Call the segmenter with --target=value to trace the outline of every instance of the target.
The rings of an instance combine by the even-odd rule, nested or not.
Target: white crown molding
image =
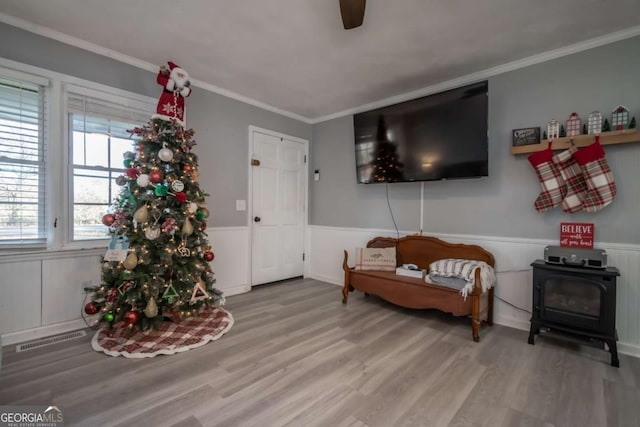
[[[192,85],[223,96],[287,117],[309,124],[315,124],[341,117],[386,106],[450,89],[508,72],[605,45],[640,35],[640,25],[639,25],[556,49],[474,73],[409,92],[355,107],[335,113],[315,118],[311,118],[278,108],[254,99],[214,85],[195,79],[191,80]],[[0,12],[0,22],[76,47],[155,73],[158,69],[158,65],[147,62],[40,25]]]
[[[494,67],[422,88],[416,90],[352,108],[311,120],[311,124],[315,124],[345,116],[383,107],[451,89],[499,75],[507,72],[516,70],[580,52],[627,39],[640,35],[640,25],[639,25],[567,46],[545,52],[526,58]]]
[[[158,71],[158,65],[147,62],[98,45],[37,24],[32,23],[0,12],[0,22],[64,43],[90,52],[95,53],[138,68],[154,73]],[[192,85],[255,107],[303,122],[309,124],[313,123],[310,118],[275,107],[265,103],[220,87],[195,79],[191,79]]]
[[[281,109],[254,99],[219,87],[208,83],[193,79],[191,79],[192,84],[198,87],[217,94],[227,97],[246,104],[274,113],[309,124],[313,123],[313,119],[285,110]]]
[[[0,12],[0,22],[58,41],[63,43],[89,51],[151,72],[157,72],[158,66],[121,53],[63,33],[10,15]]]

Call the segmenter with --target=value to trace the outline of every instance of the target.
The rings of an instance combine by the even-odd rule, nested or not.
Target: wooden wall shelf
[[[625,130],[605,132],[600,134],[600,145],[606,145],[623,144],[640,142],[640,134],[637,129],[625,129]],[[569,148],[572,141],[576,147],[584,147],[592,144],[595,140],[595,135],[578,135],[573,137],[566,137],[555,139],[552,145],[552,150],[561,150]],[[548,140],[543,140],[538,144],[519,146],[510,148],[513,155],[533,153],[544,150],[548,147]]]

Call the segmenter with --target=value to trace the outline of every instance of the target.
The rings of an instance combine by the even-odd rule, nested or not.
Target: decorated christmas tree
[[[401,180],[403,175],[403,164],[399,161],[399,157],[397,151],[397,145],[393,143],[389,140],[386,123],[383,116],[380,116],[377,126],[375,155],[372,162],[373,172],[373,180],[376,182],[392,182]]]
[[[191,151],[195,145],[193,129],[184,130],[184,98],[190,94],[188,74],[182,69],[169,61],[169,67],[160,69],[157,80],[163,89],[156,112],[149,123],[131,130],[136,140],[133,150],[124,154],[125,174],[115,179],[121,190],[109,212],[101,220],[109,229],[112,242],[102,262],[102,281],[100,286],[90,288],[91,300],[84,308],[87,314],[97,316],[100,322],[111,327],[126,326],[146,330],[167,321],[176,321],[196,315],[205,307],[222,304],[224,299],[220,291],[214,289],[215,277],[209,263],[214,257],[205,232],[209,213],[205,199],[206,193],[199,187],[198,157]]]

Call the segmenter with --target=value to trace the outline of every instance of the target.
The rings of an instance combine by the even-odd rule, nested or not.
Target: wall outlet
[[[246,200],[236,200],[236,210],[239,211],[246,211]]]

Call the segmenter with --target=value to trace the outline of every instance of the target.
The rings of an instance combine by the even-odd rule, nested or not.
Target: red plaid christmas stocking
[[[567,192],[561,203],[563,212],[574,213],[583,209],[583,201],[588,189],[580,167],[572,155],[579,150],[575,147],[570,148],[554,155],[552,159],[554,163],[559,170],[567,186]]]
[[[533,154],[528,157],[529,161],[534,168],[539,178],[541,188],[541,192],[534,204],[535,208],[538,212],[544,212],[560,204],[565,196],[567,191],[567,187],[559,170],[552,160],[553,154],[551,147],[551,143],[549,143],[549,147],[542,151]]]
[[[613,200],[616,194],[616,186],[610,169],[605,159],[605,153],[599,142],[599,136],[596,136],[596,142],[578,151],[573,155],[577,162],[580,166],[588,188],[588,190],[583,200],[583,207],[586,212],[597,212],[610,204]]]

